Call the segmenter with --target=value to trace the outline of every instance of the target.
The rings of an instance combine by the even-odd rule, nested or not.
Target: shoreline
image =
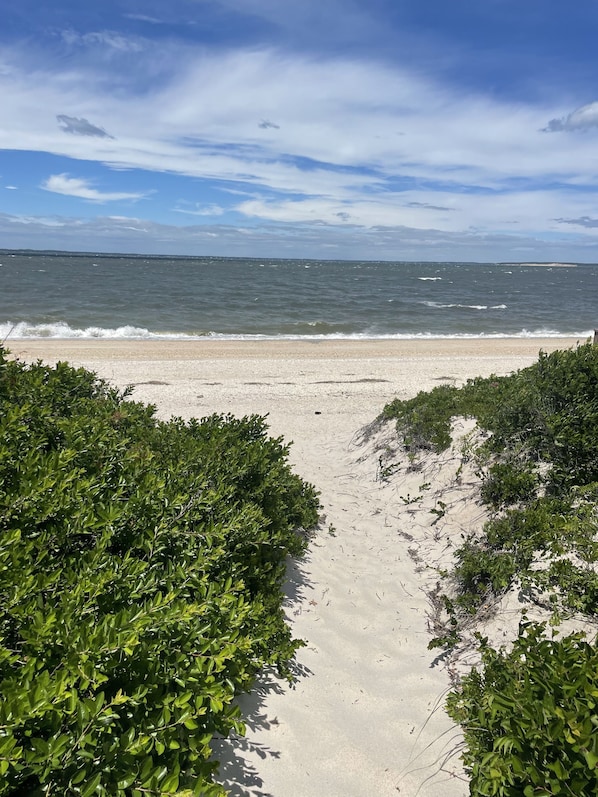
[[[339,356],[350,358],[375,357],[493,356],[532,356],[541,350],[548,352],[585,343],[585,339],[573,337],[548,338],[445,338],[423,339],[309,339],[305,340],[273,339],[249,340],[233,339],[179,340],[75,339],[65,338],[8,339],[3,345],[16,357],[66,358],[102,360],[108,359],[151,360],[182,360],[233,357],[253,358],[274,357],[278,359],[290,357],[308,357],[316,359]]]

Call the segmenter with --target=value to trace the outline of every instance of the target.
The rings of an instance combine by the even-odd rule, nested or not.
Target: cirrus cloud
[[[76,197],[90,201],[100,203],[113,201],[136,200],[143,198],[146,194],[140,193],[116,192],[102,192],[92,187],[88,180],[71,177],[65,173],[62,174],[52,175],[42,183],[41,188],[47,191],[64,195]]]

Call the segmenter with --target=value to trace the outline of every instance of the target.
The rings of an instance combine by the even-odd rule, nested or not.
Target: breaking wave
[[[155,332],[142,327],[127,325],[111,328],[92,326],[81,328],[72,327],[66,322],[31,324],[24,321],[15,323],[8,322],[0,323],[0,342],[9,345],[10,340],[35,339],[128,340],[203,340],[210,339],[221,340],[225,339],[240,340],[328,340],[332,339],[367,340],[376,339],[397,340],[490,339],[519,338],[573,338],[586,339],[592,335],[592,330],[568,332],[547,328],[541,328],[532,330],[524,329],[512,332],[456,333],[423,332],[403,333],[383,333],[367,331],[316,331],[321,324],[307,323],[302,332],[286,332],[268,334],[228,333],[219,333],[211,331],[192,333],[170,332]]]
[[[429,301],[423,301],[422,303],[427,306],[432,308],[441,309],[457,308],[460,309],[485,310],[503,310],[508,308],[506,304],[491,305],[471,304],[452,303],[444,304],[439,302]]]

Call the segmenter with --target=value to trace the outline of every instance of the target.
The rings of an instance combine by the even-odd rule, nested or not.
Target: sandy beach
[[[411,527],[400,497],[401,487],[378,480],[378,458],[360,433],[393,397],[407,398],[442,383],[461,385],[468,377],[506,374],[533,363],[539,353],[576,345],[576,339],[532,339],[388,341],[169,341],[9,340],[4,344],[21,360],[65,361],[89,368],[119,387],[133,386],[132,399],[156,404],[159,417],[201,417],[216,413],[267,415],[271,433],[292,443],[290,459],[297,472],[320,489],[323,519],[304,560],[289,567],[287,612],[295,635],[307,641],[297,656],[297,682],[291,687],[267,675],[241,703],[248,728],[247,737],[222,743],[220,779],[235,797],[391,797],[465,797],[469,789],[457,754],[461,736],[441,708],[450,683],[449,675],[428,648],[429,592],[437,578],[435,552],[426,546],[430,529]]]

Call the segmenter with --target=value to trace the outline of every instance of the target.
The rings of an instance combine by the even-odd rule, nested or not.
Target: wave
[[[439,309],[457,308],[462,309],[485,310],[492,309],[490,310],[507,309],[507,304],[489,305],[472,305],[456,303],[443,304],[443,303],[431,301],[424,301],[420,303],[432,308]]]
[[[11,323],[11,322],[0,323],[0,340],[31,338],[37,339],[44,338],[69,339],[130,339],[134,340],[149,339],[173,339],[193,337],[183,333],[154,333],[147,329],[130,325],[125,325],[115,328],[107,328],[92,326],[84,328],[74,328],[65,322],[34,324],[26,322]]]
[[[417,277],[418,280],[425,281],[437,281],[442,280],[442,277]]]
[[[524,329],[514,332],[447,333],[435,332],[407,332],[387,333],[330,331],[326,333],[311,331],[307,333],[282,333],[276,334],[254,333],[221,333],[213,332],[197,333],[153,332],[145,328],[126,325],[115,328],[89,327],[83,328],[74,328],[65,322],[39,324],[0,322],[0,344],[10,345],[10,340],[37,339],[127,340],[135,341],[152,340],[294,340],[399,340],[494,339],[525,338],[576,338],[582,341],[593,336],[593,330],[567,332],[544,328],[533,330]]]

